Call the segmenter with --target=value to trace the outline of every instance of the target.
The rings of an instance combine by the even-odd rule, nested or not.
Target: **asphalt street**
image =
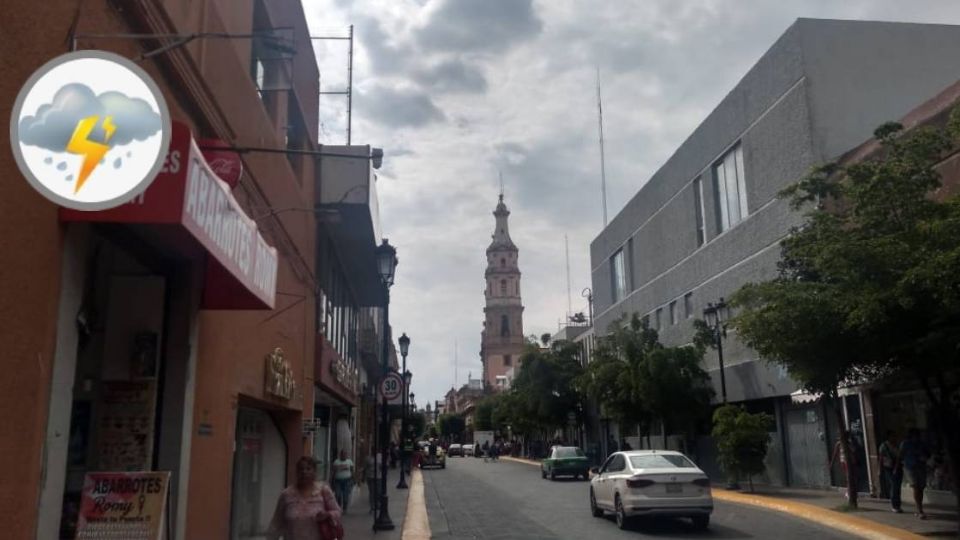
[[[611,516],[597,519],[591,516],[588,505],[589,481],[562,479],[554,482],[541,479],[539,469],[530,465],[505,461],[485,463],[480,458],[448,458],[446,470],[424,470],[426,504],[433,538],[438,539],[616,539],[649,536],[660,538],[751,538],[784,540],[813,538],[822,539],[848,539],[854,537],[781,513],[716,501],[708,531],[695,531],[687,519],[660,519],[641,522],[628,531],[619,531]]]

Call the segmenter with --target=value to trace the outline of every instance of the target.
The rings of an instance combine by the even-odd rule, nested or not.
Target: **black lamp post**
[[[389,290],[394,282],[395,271],[398,261],[395,250],[385,238],[376,250],[376,260],[384,291],[383,319],[382,378],[389,374],[389,346],[391,342],[389,320],[389,305],[390,301]],[[373,525],[373,530],[393,530],[395,526],[389,514],[387,489],[389,432],[388,405],[386,397],[382,397],[380,436],[380,448],[382,455],[379,502],[379,512]]]
[[[716,304],[708,303],[703,312],[706,323],[713,331],[717,348],[721,382],[721,395],[723,404],[727,404],[727,397],[723,353],[722,345],[723,339],[726,335],[726,319],[728,319],[728,307],[722,296]]]
[[[409,457],[407,450],[407,409],[406,392],[409,387],[410,375],[406,368],[406,360],[409,348],[410,339],[404,332],[398,341],[402,360],[402,370],[404,381],[404,388],[402,402],[401,444],[402,459],[400,469],[400,478],[396,488],[399,489],[409,489],[405,479],[405,471]]]

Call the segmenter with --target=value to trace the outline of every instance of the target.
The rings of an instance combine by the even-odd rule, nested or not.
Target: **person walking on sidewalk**
[[[335,495],[327,484],[316,480],[316,462],[312,457],[304,456],[296,463],[297,479],[295,484],[288,487],[281,492],[267,534],[268,540],[324,540],[321,535],[321,524],[329,520],[333,523],[340,523],[342,512],[335,499]]]
[[[890,499],[892,512],[902,513],[901,502],[901,490],[903,470],[900,461],[900,454],[898,446],[894,443],[894,432],[891,430],[887,430],[885,439],[879,448],[879,455],[881,467],[881,476],[882,488],[886,488],[886,492]]]
[[[343,513],[347,513],[352,488],[354,472],[354,464],[352,460],[348,458],[346,450],[341,449],[339,455],[339,459],[335,460],[332,465],[334,473],[335,492],[337,501],[341,506]]]
[[[382,460],[381,454],[372,448],[365,461],[364,472],[364,478],[367,486],[369,501],[369,513],[375,513],[376,509],[378,493],[378,488],[377,475],[381,468]]]
[[[917,509],[916,515],[921,519],[926,519],[923,507],[924,490],[926,486],[926,464],[929,454],[920,436],[919,430],[911,428],[906,439],[901,443],[899,454],[900,461],[913,489],[914,499]]]

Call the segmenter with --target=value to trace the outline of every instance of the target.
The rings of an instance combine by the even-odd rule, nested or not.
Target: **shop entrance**
[[[76,315],[77,343],[69,435],[66,452],[66,468],[59,533],[60,538],[74,539],[84,477],[88,471],[144,471],[157,470],[159,447],[158,429],[161,424],[165,330],[167,279],[110,242],[98,239],[94,242],[79,311]]]
[[[283,436],[270,414],[262,410],[249,407],[242,407],[238,409],[233,481],[231,536],[233,540],[265,539],[280,493],[285,487],[287,464],[287,449]]]

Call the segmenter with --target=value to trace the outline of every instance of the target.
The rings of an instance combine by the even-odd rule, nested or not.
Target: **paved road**
[[[568,480],[542,480],[537,467],[513,462],[485,463],[478,458],[449,458],[446,470],[424,470],[426,506],[434,539],[464,539],[531,540],[636,538],[649,535],[659,538],[720,538],[735,539],[750,538],[785,540],[814,538],[826,540],[854,538],[847,535],[780,513],[726,503],[716,502],[709,531],[695,532],[687,520],[673,519],[656,520],[636,526],[633,531],[620,531],[610,517],[599,519],[591,517],[588,506],[589,482]]]

